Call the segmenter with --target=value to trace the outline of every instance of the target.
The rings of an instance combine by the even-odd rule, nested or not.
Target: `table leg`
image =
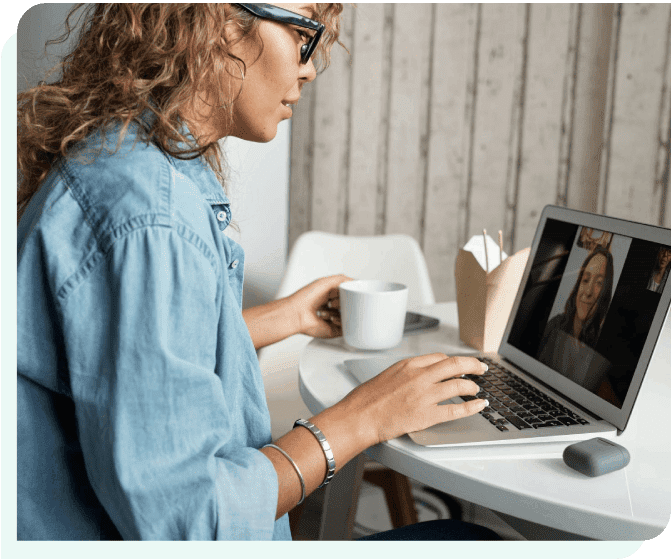
[[[365,456],[360,454],[344,466],[325,489],[324,500],[320,525],[319,540],[351,540],[363,473],[366,460]]]

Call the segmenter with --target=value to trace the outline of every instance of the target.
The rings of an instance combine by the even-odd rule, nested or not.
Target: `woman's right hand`
[[[343,399],[310,419],[323,433],[329,443],[338,470],[367,448],[384,441],[443,422],[454,420],[474,414],[483,409],[486,403],[481,398],[458,404],[438,404],[457,396],[476,395],[479,390],[478,384],[460,376],[468,374],[481,375],[486,367],[474,357],[449,357],[444,354],[432,354],[401,360],[372,379],[354,389]],[[295,461],[303,474],[306,490],[311,493],[324,479],[328,469],[324,452],[317,439],[304,428],[299,427],[292,430],[275,442]],[[264,449],[264,453],[271,459],[278,474],[279,486],[276,518],[288,511],[295,505],[301,494],[296,473],[287,460],[274,450]]]
[[[476,399],[458,404],[438,404],[446,400],[457,396],[476,395],[480,389],[476,383],[460,376],[468,374],[482,375],[488,368],[474,357],[451,357],[437,353],[406,359],[396,363],[372,379],[353,390],[338,404],[361,418],[359,433],[372,445],[412,432],[421,430],[442,422],[450,421],[476,414],[487,405],[486,400]],[[362,431],[363,425],[371,429]]]

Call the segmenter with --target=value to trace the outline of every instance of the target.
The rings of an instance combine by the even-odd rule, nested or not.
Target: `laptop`
[[[499,349],[496,353],[469,354],[487,363],[490,369],[482,376],[467,376],[480,385],[479,397],[488,398],[490,405],[480,413],[409,434],[413,441],[424,446],[459,446],[584,440],[599,436],[620,435],[627,425],[670,306],[670,229],[548,205],[543,211],[534,238],[528,260]],[[400,356],[378,356],[373,358],[344,361],[346,368],[361,384],[399,360]],[[466,396],[444,401],[458,403],[477,397]]]

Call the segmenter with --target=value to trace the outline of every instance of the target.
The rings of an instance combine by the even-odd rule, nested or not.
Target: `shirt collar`
[[[225,193],[223,188],[216,175],[202,156],[192,159],[187,160],[174,157],[169,154],[166,154],[170,162],[178,171],[186,176],[195,183],[206,200],[211,204],[230,204],[229,199]],[[140,120],[143,126],[149,131],[158,116],[150,109],[147,109],[140,114]],[[190,137],[191,134],[186,123],[182,122],[180,131],[185,137]],[[187,146],[181,142],[177,148],[186,148]]]

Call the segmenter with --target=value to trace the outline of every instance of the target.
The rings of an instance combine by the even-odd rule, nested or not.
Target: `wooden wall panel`
[[[314,83],[307,86],[315,89],[319,104],[314,116],[315,122],[313,134],[313,153],[312,184],[320,187],[312,189],[311,228],[319,230],[340,233],[345,233],[344,221],[347,204],[346,200],[349,168],[349,146],[351,94],[351,70],[350,61],[342,49],[335,49],[328,69],[317,77]],[[353,10],[347,10],[344,15],[341,29],[342,41],[347,44],[352,44]]]
[[[670,190],[669,186],[670,176],[670,128],[671,124],[670,105],[671,101],[670,74],[670,23],[668,19],[667,45],[665,50],[664,77],[660,100],[660,111],[657,160],[656,165],[656,184],[651,208],[652,214],[659,214],[659,225],[670,228]]]
[[[578,34],[576,43],[577,53],[574,75],[574,87],[567,181],[565,185],[559,185],[559,203],[575,209],[597,212],[600,188],[600,175],[603,168],[601,164],[603,149],[603,131],[610,118],[604,113],[610,94],[610,51],[612,47],[612,38],[617,35],[612,31],[615,10],[613,4],[578,4],[577,30]]]
[[[558,161],[555,204],[560,205],[567,205],[567,196],[570,173],[572,169],[571,162],[571,152],[573,144],[573,133],[576,93],[578,58],[578,49],[580,36],[581,6],[573,3],[570,7],[570,21],[568,27],[568,40],[566,56],[562,70],[563,78]]]
[[[467,111],[467,103],[473,100],[474,51],[478,12],[476,4],[461,4],[443,3],[436,5],[434,20],[430,119],[427,171],[427,186],[424,213],[424,228],[421,242],[433,283],[436,298],[440,301],[447,301],[455,298],[454,263],[463,237],[460,226],[464,221],[465,208],[460,203],[460,194],[467,181],[468,137],[470,133],[471,112]]]
[[[546,204],[556,204],[557,195],[556,186],[560,162],[563,100],[570,98],[573,80],[567,79],[561,70],[565,70],[568,57],[574,61],[568,50],[574,46],[573,38],[576,33],[576,5],[560,4],[537,4],[531,4],[525,74],[524,117],[521,135],[521,156],[516,196],[508,209],[514,222],[510,226],[511,236],[507,245],[507,251],[516,250],[530,246],[535,232],[541,211]]]
[[[613,54],[614,64],[612,105],[610,109],[612,120],[607,139],[608,146],[604,195],[601,211],[607,214],[649,223],[658,223],[660,219],[659,207],[661,196],[656,175],[658,154],[661,113],[661,95],[665,82],[665,65],[668,64],[670,4],[622,4],[616,12],[619,20],[616,48]]]
[[[425,252],[437,300],[454,299],[454,259],[461,245],[484,228],[495,238],[502,228],[508,253],[529,246],[542,208],[549,202],[669,226],[670,90],[670,5],[564,4],[438,4],[361,4],[356,8],[347,5],[342,39],[351,51],[351,60],[336,46],[331,67],[303,92],[305,100],[295,112],[292,127],[289,246],[301,232],[312,229],[361,235],[404,232],[416,238]]]
[[[664,200],[662,224],[663,227],[670,228],[670,206],[671,204],[669,186],[664,195]],[[668,172],[668,181],[669,179],[669,171]],[[669,170],[669,165],[667,169]]]
[[[478,63],[478,76],[476,97],[473,156],[468,198],[468,219],[464,233],[467,239],[473,235],[481,233],[484,228],[496,239],[498,230],[504,229],[506,212],[507,192],[514,178],[519,137],[517,130],[521,98],[523,40],[525,32],[526,4],[483,4],[481,14]]]
[[[317,102],[315,89],[310,84],[303,88],[300,103],[294,108],[291,123],[290,168],[289,201],[288,246],[290,250],[295,240],[304,232],[312,229],[311,212],[313,165],[313,144],[314,118]]]
[[[384,233],[407,233],[418,240],[422,216],[424,193],[423,179],[426,162],[426,147],[429,65],[431,38],[432,4],[394,4],[394,14],[389,118],[388,131],[386,220]]]
[[[379,172],[379,154],[385,141],[386,129],[381,126],[383,110],[387,105],[384,100],[389,93],[385,69],[389,74],[389,64],[384,36],[385,30],[385,4],[359,4],[355,12],[353,41],[351,47],[352,55],[352,100],[350,112],[350,171],[348,179],[348,201],[345,230],[349,235],[376,235],[376,219],[379,212],[378,191],[384,184]]]

